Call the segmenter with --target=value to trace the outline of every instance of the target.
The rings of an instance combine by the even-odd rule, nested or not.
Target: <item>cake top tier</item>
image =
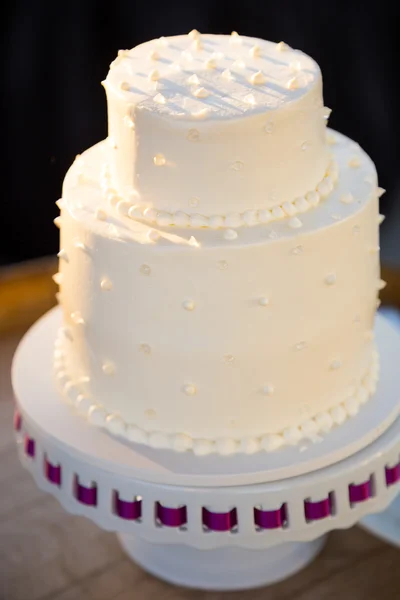
[[[114,91],[140,108],[164,115],[193,120],[201,118],[210,119],[228,119],[276,109],[305,95],[320,77],[319,67],[310,57],[282,42],[276,43],[238,35],[200,35],[196,30],[187,35],[161,38],[144,43],[131,50],[121,50],[110,68],[106,83],[111,85]]]
[[[118,196],[135,205],[133,215],[165,223],[187,222],[191,226],[207,226],[211,216],[214,228],[224,224],[226,215],[233,215],[229,222],[241,222],[244,212],[276,208],[279,213],[284,203],[295,201],[314,191],[327,174],[329,155],[326,143],[326,118],[329,114],[323,106],[321,73],[317,65],[310,57],[285,45],[237,35],[201,35],[196,31],[187,35],[153,40],[130,50],[121,50],[112,65],[104,85],[107,96],[109,128],[109,165],[111,192],[107,191],[118,205]]]

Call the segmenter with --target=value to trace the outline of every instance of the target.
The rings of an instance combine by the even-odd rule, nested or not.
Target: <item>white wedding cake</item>
[[[326,127],[330,110],[323,105],[321,72],[314,60],[287,45],[237,35],[201,35],[195,30],[188,35],[161,38],[118,53],[103,84],[107,95],[109,137],[77,157],[65,179],[57,224],[61,231],[60,267],[56,277],[64,322],[56,342],[55,373],[62,396],[93,424],[135,443],[199,454],[270,451],[308,439],[316,441],[357,412],[375,390],[378,373],[378,358],[373,339],[374,319],[381,287],[379,260],[379,189],[374,165],[358,144]]]

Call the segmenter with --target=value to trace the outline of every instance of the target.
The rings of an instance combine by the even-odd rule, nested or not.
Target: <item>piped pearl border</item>
[[[158,210],[128,201],[119,196],[116,190],[110,186],[110,176],[107,168],[103,169],[101,180],[103,196],[116,210],[120,215],[137,220],[142,220],[160,226],[173,226],[216,229],[225,228],[234,228],[268,223],[303,213],[318,205],[320,201],[331,193],[338,178],[339,173],[336,161],[332,160],[329,164],[324,178],[319,182],[315,189],[298,198],[291,202],[286,202],[271,209],[257,210],[248,210],[242,213],[233,213],[226,215],[216,215],[208,216],[197,213],[187,213],[183,211],[170,212]]]
[[[62,349],[62,336],[59,334],[55,344],[54,371],[57,383],[64,399],[78,409],[79,413],[88,418],[89,422],[100,427],[107,429],[113,434],[134,442],[161,449],[167,449],[183,452],[189,450],[193,451],[195,455],[207,455],[213,453],[228,455],[239,453],[253,454],[262,450],[271,452],[285,445],[294,445],[309,440],[313,442],[321,441],[320,435],[328,433],[333,427],[341,424],[350,417],[355,416],[361,407],[375,392],[379,374],[379,355],[376,349],[373,350],[370,368],[355,392],[343,402],[325,412],[321,412],[314,417],[304,422],[298,427],[290,427],[277,434],[268,434],[257,437],[248,437],[237,440],[229,438],[222,438],[214,440],[194,439],[187,435],[178,433],[174,434],[167,434],[160,432],[147,432],[136,426],[125,422],[119,415],[110,413],[102,406],[95,403],[89,398],[83,394],[78,384],[75,384],[68,374],[65,367],[65,359]]]

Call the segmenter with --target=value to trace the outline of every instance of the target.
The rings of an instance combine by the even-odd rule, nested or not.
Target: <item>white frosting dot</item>
[[[381,187],[377,187],[377,197],[380,198],[386,191],[385,189]]]
[[[319,430],[325,433],[329,432],[333,425],[333,420],[329,413],[320,413],[316,415],[315,420],[319,428]]]
[[[135,443],[147,444],[147,434],[142,430],[135,426],[131,426],[133,425],[127,427],[126,434],[129,440]]]
[[[164,155],[160,153],[154,156],[153,161],[156,166],[163,166],[166,164],[166,160]]]
[[[148,76],[149,80],[152,81],[158,81],[160,77],[159,71],[155,69],[154,69],[152,70],[151,70]]]
[[[199,131],[196,129],[193,128],[188,130],[187,139],[190,141],[198,141],[200,136]]]
[[[150,60],[156,61],[159,60],[160,57],[157,51],[153,50],[149,53],[149,56]]]
[[[75,311],[71,313],[71,319],[73,322],[74,323],[78,325],[82,325],[84,324],[84,320],[80,312],[81,311]]]
[[[226,354],[225,356],[224,354],[224,362],[227,364],[232,365],[234,363],[235,359],[235,357],[234,356],[230,354]]]
[[[335,424],[339,425],[343,423],[347,418],[347,413],[345,409],[344,409],[342,405],[338,405],[336,406],[330,410],[330,414]]]
[[[241,161],[235,161],[230,165],[230,169],[237,172],[242,170],[244,166],[244,163]]]
[[[269,384],[264,384],[261,388],[261,390],[260,390],[263,395],[270,396],[274,393],[274,387],[272,384],[268,383]]]
[[[280,42],[276,44],[276,47],[277,51],[283,52],[284,51],[288,51],[290,47],[289,46],[289,45],[282,41],[280,41]]]
[[[237,443],[232,439],[226,438],[228,439],[217,439],[215,443],[217,451],[219,454],[224,455],[230,455],[236,453],[237,449]]]
[[[192,301],[194,300],[185,300],[182,305],[185,310],[188,311],[193,311],[195,308],[195,303]]]
[[[258,58],[260,56],[261,50],[260,51],[260,46],[256,45],[249,50],[249,52],[250,56],[254,58]]]
[[[307,343],[305,341],[301,341],[294,345],[294,347],[295,351],[301,351],[303,350],[307,347]]]
[[[310,205],[314,207],[318,205],[320,200],[320,196],[318,192],[316,191],[310,191],[305,196]]]
[[[108,361],[102,364],[102,370],[105,375],[113,375],[115,372],[115,366],[112,362]]]
[[[139,351],[144,354],[149,355],[151,354],[151,348],[149,344],[143,343],[139,345]]]
[[[377,284],[377,288],[379,291],[384,289],[387,285],[387,284],[388,283],[381,279],[379,279]]]
[[[172,446],[175,451],[182,452],[192,449],[193,445],[193,441],[192,438],[184,434],[178,434],[173,437]]]
[[[261,446],[265,451],[270,452],[278,449],[284,445],[284,440],[283,436],[275,434],[268,434],[270,435],[263,436],[261,439]]]
[[[166,104],[166,100],[165,96],[160,93],[159,93],[154,96],[154,101],[159,104]]]
[[[290,253],[294,255],[298,255],[302,254],[304,249],[302,245],[299,245],[291,249]]]
[[[344,406],[349,416],[355,416],[359,411],[359,404],[356,398],[352,397],[349,398],[344,401]]]
[[[188,244],[193,247],[199,247],[200,245],[196,238],[194,236],[190,236],[189,241],[188,239]]]
[[[336,359],[337,360],[333,360],[330,364],[330,369],[333,370],[339,370],[341,368],[342,364],[342,362],[340,360]]]
[[[188,33],[188,38],[192,39],[190,40],[195,40],[199,39],[200,35],[200,32],[195,29],[191,29],[193,30]]]
[[[106,277],[105,277],[101,279],[100,286],[103,291],[110,291],[112,288],[112,282]]]
[[[111,414],[107,416],[106,421],[106,426],[108,430],[112,433],[116,435],[124,435],[125,431],[126,428],[125,423],[122,418],[116,415]]]
[[[232,63],[232,68],[241,70],[245,69],[246,65],[245,61],[241,59],[238,59]]]
[[[140,270],[139,268],[140,273],[147,276],[151,274],[151,269],[149,265],[143,264],[142,266],[141,264]]]
[[[259,298],[258,302],[260,306],[265,307],[269,305],[269,298],[264,296]]]
[[[237,232],[235,230],[231,229],[228,229],[224,231],[223,235],[225,239],[230,241],[235,240],[238,236]]]
[[[240,440],[239,451],[246,454],[253,454],[260,451],[260,442],[258,439],[254,438],[244,438]]]
[[[226,270],[228,267],[228,262],[224,260],[221,260],[217,262],[217,267],[221,270]]]
[[[214,215],[209,218],[209,227],[212,229],[218,229],[224,226],[225,221],[223,216],[219,215]]]
[[[193,384],[185,384],[182,389],[185,395],[190,396],[194,396],[196,393],[196,386]]]
[[[285,441],[290,445],[294,445],[298,443],[303,437],[303,435],[299,427],[294,426],[286,428],[283,432],[283,436]]]
[[[286,217],[286,215],[282,207],[278,206],[275,206],[271,211],[273,217],[277,220],[282,219]]]
[[[294,229],[300,228],[302,227],[302,223],[300,219],[297,217],[292,217],[289,221],[288,223],[289,227],[290,227]]]
[[[254,95],[252,94],[247,94],[244,98],[244,102],[247,104],[254,106],[256,104],[256,100]]]
[[[250,78],[250,82],[254,85],[261,85],[266,82],[266,78],[264,74],[260,71],[255,72],[257,73],[252,74]]]
[[[287,216],[292,216],[296,214],[297,212],[297,210],[293,202],[286,201],[282,206],[282,208]]]
[[[272,215],[271,211],[267,209],[264,209],[259,211],[259,221],[262,223],[267,223],[272,219]]]
[[[157,417],[157,413],[156,410],[149,408],[151,409],[146,409],[144,412],[145,417],[149,419],[154,419]]]
[[[210,94],[210,92],[203,87],[199,87],[201,88],[196,88],[193,92],[193,96],[195,96],[197,98],[205,98],[209,96]]]
[[[354,198],[352,194],[349,192],[344,194],[340,197],[340,201],[345,204],[350,204],[354,202]]]
[[[120,83],[120,89],[124,91],[128,91],[130,88],[130,84],[128,82],[124,81]]]
[[[325,120],[328,120],[333,110],[328,107],[324,106],[322,109],[322,115]]]
[[[337,279],[337,277],[335,273],[333,272],[328,274],[327,274],[325,278],[325,283],[330,286],[334,285],[336,283]]]
[[[352,168],[356,168],[360,167],[361,163],[360,158],[357,156],[355,156],[348,161],[348,166]]]
[[[310,419],[306,421],[300,426],[300,429],[302,433],[305,437],[313,437],[318,433],[319,429],[316,423],[313,419]]]
[[[302,213],[308,211],[310,207],[310,203],[307,201],[305,197],[299,197],[294,200],[293,204],[297,212],[301,212]]]
[[[77,397],[76,402],[76,406],[78,410],[79,414],[86,416],[87,415],[89,410],[92,405],[92,401],[87,397],[81,394],[80,393]]]
[[[67,253],[65,249],[62,249],[58,252],[57,257],[60,259],[66,261],[64,262],[69,262],[68,254]]]
[[[206,69],[214,69],[217,67],[217,63],[215,59],[213,58],[209,58],[211,59],[206,60],[205,65]]]
[[[103,210],[99,208],[96,211],[95,216],[97,220],[105,221],[107,218],[107,213]]]
[[[190,85],[197,85],[201,82],[196,74],[192,74],[187,80]]]
[[[147,236],[150,241],[155,242],[159,241],[160,237],[161,237],[159,232],[156,230],[152,229],[148,232]]]
[[[225,69],[222,73],[221,76],[226,79],[228,80],[232,80],[233,78],[233,76],[230,70],[229,69]]]
[[[242,42],[240,35],[235,31],[232,31],[231,34],[230,42],[233,44],[235,44],[240,45]]]
[[[266,134],[271,134],[274,130],[275,126],[273,122],[272,121],[268,121],[264,126],[264,129],[263,129]]]
[[[291,78],[290,78],[286,86],[288,89],[293,90],[298,89],[300,86],[300,81],[298,77],[296,76]]]
[[[384,216],[386,215],[380,214],[379,213],[378,219],[378,223],[379,225],[382,224],[386,217]]]
[[[104,426],[104,425],[106,421],[107,414],[105,410],[99,405],[92,405],[89,410],[88,413],[88,419],[90,423],[99,426]]]
[[[61,285],[63,280],[63,274],[58,272],[59,273],[55,273],[52,277],[53,281],[57,284],[55,285]]]

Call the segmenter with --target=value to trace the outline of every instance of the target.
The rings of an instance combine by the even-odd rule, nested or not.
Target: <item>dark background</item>
[[[387,261],[396,262],[400,246],[396,239],[400,233],[398,157],[400,141],[399,33],[400,9],[398,2],[325,1],[287,0],[235,2],[220,0],[190,0],[179,2],[148,0],[88,0],[64,2],[53,0],[17,0],[12,3],[3,2],[1,12],[3,72],[2,84],[2,135],[3,159],[0,252],[0,265],[56,253],[58,248],[58,231],[51,220],[59,213],[54,204],[60,195],[64,174],[76,155],[106,136],[107,126],[105,94],[100,84],[119,48],[129,48],[150,38],[187,32],[194,28],[203,32],[226,33],[236,30],[242,34],[278,41],[283,40],[313,56],[323,71],[325,104],[333,109],[329,125],[358,141],[376,163],[381,185],[389,191],[381,200],[382,210],[388,217],[383,228],[383,251]]]

